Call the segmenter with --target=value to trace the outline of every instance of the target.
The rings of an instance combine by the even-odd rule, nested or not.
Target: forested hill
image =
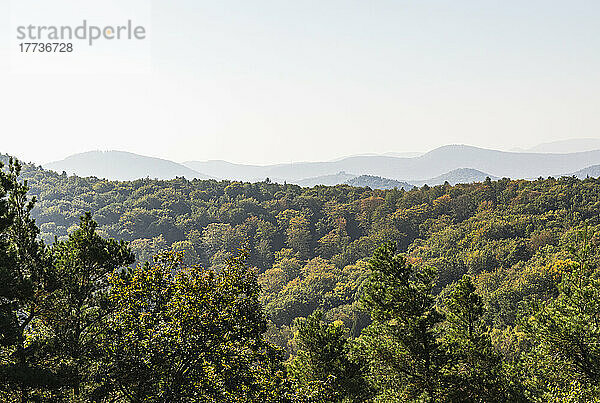
[[[569,369],[557,374],[552,368],[560,347],[551,336],[553,323],[561,323],[566,347],[581,348],[592,358],[600,355],[595,349],[600,335],[588,326],[600,303],[600,283],[596,285],[598,255],[595,251],[600,231],[600,179],[551,178],[532,181],[503,179],[472,184],[429,186],[409,190],[375,190],[344,185],[303,188],[295,185],[183,179],[119,182],[63,175],[26,164],[20,176],[38,199],[32,212],[47,244],[60,240],[73,243],[89,223],[78,221],[87,211],[98,224],[98,235],[128,241],[140,262],[164,250],[185,251],[185,265],[197,264],[218,274],[243,249],[248,255],[246,263],[257,269],[261,293],[259,299],[269,321],[265,336],[270,343],[279,345],[289,358],[288,372],[303,394],[313,389],[327,397],[330,379],[327,371],[346,371],[336,375],[341,394],[359,379],[367,379],[373,390],[359,388],[357,397],[370,390],[383,402],[393,395],[400,382],[407,396],[430,396],[443,391],[446,401],[456,401],[463,387],[489,401],[502,401],[500,397],[515,394],[517,400],[542,401],[550,396],[559,402],[562,396],[592,396],[597,390],[596,361],[582,370],[577,362],[578,351],[560,352],[561,365]],[[410,351],[415,335],[403,329],[418,331],[439,349],[439,368],[422,370],[409,363],[424,359],[420,347]],[[335,343],[341,361],[318,376],[312,371],[320,365],[318,345],[311,345],[310,337]],[[456,315],[471,315],[478,335],[474,340],[463,334]],[[417,372],[410,376],[396,368],[388,353]],[[569,332],[583,332],[586,338],[579,347]],[[485,367],[470,367],[462,353],[472,357]],[[424,375],[433,382],[454,382],[451,387],[441,383],[421,383]],[[577,374],[578,383],[568,384],[572,374]],[[468,366],[455,368],[454,359]],[[583,311],[575,314],[572,306],[581,306]],[[394,256],[394,249],[407,257]],[[340,385],[346,375],[349,385]]]
[[[341,268],[371,254],[377,245],[386,240],[395,240],[402,251],[410,250],[414,255],[433,257],[442,252],[446,255],[454,242],[467,242],[461,249],[463,267],[455,269],[457,275],[467,271],[477,273],[485,269],[508,267],[533,255],[544,238],[551,245],[559,244],[563,231],[584,223],[596,225],[600,195],[600,180],[567,178],[526,181],[502,180],[452,186],[444,185],[411,190],[375,190],[344,185],[307,188],[263,182],[247,183],[226,181],[173,179],[168,181],[145,179],[121,182],[62,175],[26,164],[21,175],[38,200],[33,213],[47,243],[65,238],[85,212],[90,212],[104,235],[132,242],[132,246],[138,257],[144,260],[160,249],[174,247],[189,250],[189,257],[207,266],[219,264],[242,248],[249,250],[251,262],[263,271],[271,267],[276,260],[276,253],[285,248],[291,249],[304,260],[318,257],[329,260]],[[476,255],[469,255],[467,245],[478,245]]]

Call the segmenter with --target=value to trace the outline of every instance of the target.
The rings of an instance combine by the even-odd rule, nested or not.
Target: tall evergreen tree
[[[440,341],[445,349],[447,360],[443,368],[444,384],[444,399],[450,401],[479,402],[502,402],[511,397],[510,401],[519,401],[518,396],[510,391],[504,379],[501,357],[496,354],[493,349],[490,335],[482,319],[484,312],[484,305],[482,299],[476,292],[470,276],[466,275],[453,286],[444,302],[444,308],[445,320],[440,327]]]
[[[36,199],[27,199],[27,183],[19,183],[17,179],[21,169],[20,164],[11,159],[5,171],[0,163],[0,395],[6,401],[29,401],[40,396],[39,392],[55,383],[53,372],[43,365],[43,334],[36,334],[41,308],[52,286],[48,275],[49,261],[45,247],[38,239],[39,230],[30,215]]]
[[[436,401],[439,396],[441,366],[444,361],[444,354],[436,338],[436,328],[443,318],[436,308],[435,299],[431,292],[434,285],[435,271],[427,266],[415,266],[407,262],[405,257],[396,253],[394,245],[388,243],[377,249],[370,261],[372,273],[364,292],[363,304],[371,313],[373,323],[363,331],[355,346],[354,352],[365,361],[368,368],[371,382],[378,390],[378,400],[383,401],[401,401],[407,399],[418,399]]]
[[[102,238],[96,231],[97,225],[88,213],[81,218],[79,227],[64,241],[56,242],[52,248],[54,271],[58,287],[52,294],[45,311],[45,319],[52,332],[54,346],[54,350],[59,357],[58,364],[62,369],[62,380],[66,388],[71,390],[74,398],[85,400],[94,390],[101,380],[95,378],[97,374],[97,368],[101,352],[97,346],[106,332],[107,320],[111,312],[108,302],[109,278],[115,271],[134,262],[134,256],[125,242]]]
[[[350,344],[346,334],[346,330],[341,322],[327,324],[322,322],[322,311],[317,311],[299,324],[297,333],[298,353],[290,362],[289,371],[292,380],[296,386],[297,393],[302,401],[315,402],[362,402],[370,396],[370,388],[363,376],[362,369],[359,364],[351,361],[348,356]]]

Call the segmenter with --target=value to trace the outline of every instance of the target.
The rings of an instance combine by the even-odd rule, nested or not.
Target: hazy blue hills
[[[357,177],[356,175],[347,173],[343,171],[332,175],[327,175],[309,178],[304,179],[293,182],[294,183],[304,187],[312,187],[318,185],[325,185],[332,186],[340,184],[348,183],[348,181],[352,180]]]
[[[451,186],[459,183],[466,183],[483,182],[488,177],[493,180],[499,179],[496,177],[475,169],[469,168],[459,168],[431,179],[420,181],[413,181],[414,185],[421,186],[425,184],[432,186],[443,184],[447,181]]]
[[[557,154],[545,153],[523,153],[498,151],[462,145],[454,145],[441,147],[430,152],[421,157],[416,158],[410,163],[403,163],[404,167],[409,172],[403,177],[419,179],[418,174],[421,178],[434,177],[450,171],[464,167],[468,167],[498,177],[523,178],[531,178],[553,176],[558,176],[584,168],[588,166],[600,163],[600,150],[572,153]]]
[[[359,176],[342,171],[333,175],[327,175],[309,178],[293,182],[294,183],[304,187],[312,187],[318,185],[336,186],[335,185],[345,184],[356,187],[368,187],[372,189],[384,189],[403,188],[407,190],[413,189],[414,185],[406,182],[370,175],[363,175]]]
[[[488,177],[493,180],[498,178],[475,169],[461,168],[433,178],[421,181],[402,181],[371,175],[356,175],[347,173],[343,171],[333,175],[327,175],[309,178],[293,182],[294,183],[304,187],[312,187],[318,185],[325,185],[332,186],[342,184],[346,184],[357,187],[368,187],[372,189],[391,189],[395,188],[409,190],[416,186],[421,186],[425,184],[432,186],[438,185],[447,182],[453,185],[459,183],[465,183],[482,182]]]
[[[372,189],[391,189],[395,188],[409,190],[415,186],[406,182],[405,182],[369,175],[363,175],[347,180],[345,183],[352,186],[359,187],[368,187]]]
[[[346,184],[357,187],[368,187],[372,189],[391,189],[395,188],[409,190],[416,186],[421,186],[425,184],[432,186],[439,185],[447,182],[453,185],[460,183],[484,182],[487,177],[494,180],[499,178],[474,169],[464,168],[460,168],[434,178],[421,181],[400,181],[383,177],[370,175],[361,175],[359,176],[342,172],[336,174],[304,179],[295,183],[302,186],[311,187],[317,185],[331,185]]]
[[[202,179],[210,178],[257,182],[269,178],[275,182],[287,182],[305,186],[341,184],[364,175],[400,182],[419,185],[424,184],[435,185],[447,181],[451,184],[477,182],[489,177],[493,179],[503,177],[527,179],[541,177],[571,175],[592,166],[600,165],[600,149],[596,150],[568,153],[538,152],[508,152],[463,145],[447,145],[418,156],[370,155],[358,155],[331,161],[264,165],[238,164],[225,161],[190,161],[181,163],[119,151],[96,151],[73,155],[63,160],[43,165],[48,169],[83,176],[93,176],[111,179],[128,180],[147,177],[165,179],[183,176],[189,179],[197,178]],[[581,139],[568,142],[550,143],[538,146],[540,150],[551,150],[554,144],[562,144],[567,149],[595,146],[595,139]]]
[[[207,161],[188,161],[181,164],[195,171],[200,172],[213,177],[221,179],[247,181],[254,182],[263,180],[267,178],[271,166],[250,165],[233,163],[221,160],[211,160]]]
[[[600,139],[590,138],[582,138],[578,139],[573,139],[550,142],[540,144],[528,149],[516,149],[516,151],[526,152],[549,153],[572,153],[596,150],[600,149]]]
[[[463,145],[450,145],[441,147],[417,157],[398,157],[378,155],[358,156],[349,157],[334,161],[320,162],[305,162],[264,166],[233,164],[226,165],[222,162],[187,162],[186,166],[209,175],[221,178],[255,181],[268,177],[295,183],[304,179],[333,175],[342,172],[349,172],[356,175],[371,175],[408,182],[428,180],[458,169],[468,167],[496,177],[527,178],[558,176],[585,168],[592,165],[600,164],[600,150],[572,153],[555,154],[551,153],[510,152],[493,150]],[[221,172],[219,166],[226,166]]]
[[[69,175],[73,174],[83,177],[93,176],[113,180],[131,180],[148,177],[159,179],[170,179],[180,176],[189,179],[208,179],[209,176],[198,172],[183,165],[168,160],[140,155],[121,151],[91,151],[70,156],[62,160],[43,165],[44,168],[59,172],[65,171]]]
[[[575,172],[568,176],[574,176],[580,179],[584,179],[588,177],[600,177],[600,165],[595,165],[591,166]]]

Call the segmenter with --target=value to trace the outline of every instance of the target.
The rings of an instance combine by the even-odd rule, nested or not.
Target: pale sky
[[[216,159],[261,164],[280,162],[327,160],[351,154],[426,151],[441,145],[459,143],[503,149],[532,146],[539,143],[570,138],[600,137],[600,1],[507,0],[387,1],[289,0],[221,1],[183,0],[53,0],[0,0],[0,150],[39,164],[89,150],[122,150],[179,161]],[[79,25],[84,18],[100,25],[120,24],[130,19],[147,27],[148,38],[138,43],[103,43],[90,47],[78,42],[72,55],[19,54],[15,28],[19,25]]]

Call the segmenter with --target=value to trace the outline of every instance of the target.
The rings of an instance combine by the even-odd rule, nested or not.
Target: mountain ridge
[[[443,184],[447,182],[451,185],[479,182],[483,182],[488,177],[492,180],[497,180],[499,178],[478,170],[470,168],[458,168],[436,177],[421,181],[412,181],[417,186],[421,186],[425,184],[432,186]]]
[[[567,152],[569,153],[596,150],[600,149],[600,139],[594,138],[579,138],[577,139],[572,139],[555,141],[542,143],[528,149],[520,150],[522,152],[552,153],[563,153]]]
[[[336,161],[305,162],[265,165],[237,164],[222,160],[177,162],[120,151],[101,152],[97,151],[73,155],[63,160],[45,164],[44,167],[60,172],[64,171],[82,176],[92,176],[123,180],[151,177],[166,179],[182,176],[192,179],[220,179],[256,182],[269,178],[273,181],[293,183],[309,186],[320,184],[338,184],[359,176],[366,175],[413,184],[426,183],[444,180],[453,181],[460,180],[473,181],[482,180],[486,177],[506,177],[527,179],[541,177],[569,175],[595,165],[600,165],[600,150],[566,153],[509,152],[451,143],[415,157],[399,157],[387,155],[362,155],[346,157]],[[342,172],[347,173],[344,178],[335,176]],[[465,168],[472,171],[459,171]]]
[[[92,176],[114,180],[130,180],[148,177],[160,179],[171,179],[178,176],[184,176],[190,179],[210,179],[210,176],[200,173],[185,166],[169,160],[141,155],[124,151],[110,150],[112,151],[90,151],[72,155],[62,160],[43,164],[43,168],[84,177]]]

